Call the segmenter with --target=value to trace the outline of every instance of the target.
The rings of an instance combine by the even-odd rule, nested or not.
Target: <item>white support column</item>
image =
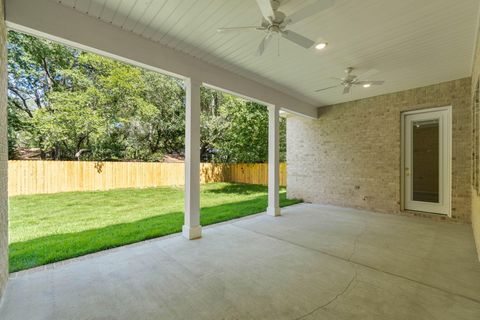
[[[185,147],[185,191],[184,224],[182,229],[182,233],[184,237],[191,240],[201,237],[200,215],[200,85],[202,84],[194,79],[185,79],[186,100]]]
[[[268,201],[267,214],[273,216],[280,216],[279,197],[279,176],[280,172],[279,165],[279,114],[280,108],[274,105],[268,106],[269,118],[269,127],[268,134],[269,138],[268,143]]]
[[[4,20],[4,2],[0,0],[0,304],[7,285],[8,275],[8,246],[9,242],[8,231],[8,193],[7,191],[8,179],[7,175],[8,171],[8,152],[7,129],[7,62],[7,29]]]

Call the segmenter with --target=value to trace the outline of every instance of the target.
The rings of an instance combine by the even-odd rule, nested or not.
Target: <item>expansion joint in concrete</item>
[[[334,302],[348,291],[354,282],[357,278],[357,271],[355,267],[355,271],[353,276],[346,286],[337,294],[331,299],[325,303],[317,307],[308,313],[295,319],[295,320],[299,320],[304,319],[313,314],[319,310],[326,308],[326,307]]]
[[[277,237],[272,235],[266,234],[246,228],[234,225],[235,227],[255,233],[290,244],[291,245],[303,248],[307,250],[326,255],[343,261],[348,262],[354,265],[363,267],[379,272],[395,277],[410,281],[429,288],[441,291],[445,293],[458,296],[476,303],[480,304],[480,300],[463,294],[452,292],[448,290],[435,286],[401,275],[380,269],[370,265],[365,264],[355,261],[351,260],[356,250],[357,245],[354,243],[354,248],[352,252],[348,258],[343,257],[335,255],[331,253],[296,243]],[[363,232],[358,235],[356,241],[358,242],[360,238],[366,231],[366,228]]]

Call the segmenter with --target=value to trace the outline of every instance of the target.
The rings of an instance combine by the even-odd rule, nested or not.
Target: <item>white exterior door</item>
[[[402,118],[403,126],[403,196],[405,209],[419,211],[450,215],[451,189],[451,117],[451,107],[445,107],[404,113]]]

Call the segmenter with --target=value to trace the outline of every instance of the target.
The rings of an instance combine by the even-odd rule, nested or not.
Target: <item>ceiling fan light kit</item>
[[[346,76],[342,78],[332,78],[340,82],[338,85],[331,86],[316,90],[315,92],[319,92],[339,87],[343,87],[343,94],[348,94],[353,86],[362,86],[365,88],[370,88],[371,86],[375,86],[384,84],[384,81],[380,80],[372,81],[374,80],[370,80],[364,79],[375,74],[379,71],[372,69],[358,76],[353,74],[352,73],[354,69],[353,67],[349,67],[345,69]]]
[[[260,26],[232,27],[218,29],[218,32],[241,31],[260,31],[265,33],[257,49],[257,55],[262,55],[270,42],[274,35],[281,37],[302,47],[308,49],[315,45],[315,41],[301,35],[289,29],[289,27],[319,12],[327,9],[333,6],[335,0],[318,0],[287,16],[282,12],[278,10],[281,4],[279,0],[256,0],[259,8],[263,17],[262,22]],[[326,42],[317,44],[319,50],[326,48]]]

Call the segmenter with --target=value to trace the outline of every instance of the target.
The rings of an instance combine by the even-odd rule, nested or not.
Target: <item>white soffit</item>
[[[255,56],[255,50],[263,36],[261,32],[251,32],[219,34],[216,28],[223,27],[257,25],[262,19],[255,0],[57,0],[58,3],[118,27],[251,79],[269,81],[268,85],[308,102],[318,105],[328,105],[437,83],[470,76],[477,24],[479,0],[337,0],[333,7],[317,14],[293,26],[292,30],[317,41],[327,41],[329,45],[324,51],[306,50],[284,40],[280,40],[280,56],[277,55],[277,45],[271,45],[261,57]],[[383,86],[367,88],[355,87],[349,95],[343,95],[341,88],[315,93],[316,89],[337,84],[331,77],[343,77],[343,69],[348,66],[356,67],[355,75],[374,68],[379,71],[372,79],[386,80]],[[280,9],[288,15],[311,2],[299,0],[284,0]]]

